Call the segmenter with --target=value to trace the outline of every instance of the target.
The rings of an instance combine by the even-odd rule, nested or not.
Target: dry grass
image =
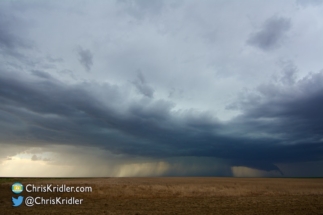
[[[76,206],[63,206],[53,205],[37,206],[30,208],[23,206],[16,208],[12,208],[10,204],[10,199],[12,195],[10,188],[11,182],[3,182],[1,185],[1,191],[7,188],[6,192],[1,192],[0,201],[0,209],[7,214],[70,214],[188,214],[305,214],[318,214],[323,215],[323,179],[282,179],[274,178],[270,179],[256,178],[96,178],[92,179],[54,179],[34,180],[30,179],[30,183],[41,184],[53,183],[54,185],[67,184],[73,186],[92,186],[94,192],[90,193],[75,194],[67,193],[59,195],[55,193],[46,194],[42,193],[34,193],[33,196],[42,196],[46,197],[53,196],[73,196],[84,199],[84,204]],[[24,179],[25,183],[29,180]]]

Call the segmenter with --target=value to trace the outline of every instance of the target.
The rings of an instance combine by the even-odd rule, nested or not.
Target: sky
[[[50,177],[109,176],[123,177],[134,176],[215,176],[238,177],[323,177],[323,0],[256,1],[220,0],[160,0],[156,1],[146,0],[45,1],[31,0],[27,1],[5,0],[0,2],[0,176]]]

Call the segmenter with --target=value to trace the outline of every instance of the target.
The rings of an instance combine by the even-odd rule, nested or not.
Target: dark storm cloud
[[[262,160],[268,159],[275,163],[279,162],[318,161],[323,159],[323,115],[322,111],[323,105],[323,70],[319,73],[311,74],[297,81],[285,81],[286,74],[283,74],[283,79],[279,79],[279,81],[259,86],[257,95],[248,94],[240,103],[240,108],[245,112],[234,120],[236,124],[243,126],[243,132],[252,136],[263,134],[277,139],[273,142],[280,144],[274,147],[271,143],[261,149],[267,147],[267,153]],[[287,67],[287,74],[293,74],[289,70],[291,69]],[[252,149],[258,151],[256,147]]]
[[[80,46],[78,49],[79,61],[84,67],[87,71],[90,71],[93,64],[93,60],[91,59],[93,59],[92,52],[91,54],[90,50],[81,48]]]
[[[255,46],[263,50],[271,50],[276,48],[280,46],[281,45],[281,41],[285,34],[291,27],[291,23],[289,19],[282,17],[273,17],[269,19],[263,24],[263,25],[261,30],[255,33],[251,34],[250,38],[246,42],[250,45]]]
[[[323,159],[322,135],[323,125],[323,116],[321,111],[323,107],[323,73],[314,74],[298,81],[293,85],[295,89],[288,94],[271,86],[260,86],[259,91],[262,96],[260,100],[248,95],[237,106],[243,110],[243,114],[226,123],[221,122],[207,112],[201,112],[190,110],[173,111],[174,103],[164,100],[153,100],[144,96],[141,100],[134,100],[124,101],[127,96],[119,86],[108,84],[101,84],[89,82],[73,85],[67,85],[48,76],[41,79],[35,79],[31,76],[19,77],[13,72],[9,73],[2,71],[0,75],[0,118],[5,119],[0,122],[1,132],[1,141],[20,143],[24,145],[38,145],[49,143],[80,145],[91,145],[106,149],[114,153],[145,156],[157,158],[182,156],[222,158],[231,161],[233,166],[246,166],[267,171],[280,171],[275,163],[283,163],[307,161],[318,161]],[[93,92],[104,92],[103,97],[99,97]],[[138,76],[139,80],[144,81],[143,77]]]
[[[293,84],[289,82],[288,83],[293,85],[283,85],[280,83],[272,83],[265,85],[258,86],[258,97],[252,97],[250,94],[243,103],[242,106],[245,112],[244,116],[250,119],[257,120],[262,118],[271,119],[274,121],[281,121],[284,130],[297,131],[298,135],[303,134],[309,135],[311,133],[318,138],[318,137],[323,136],[320,132],[323,128],[323,115],[321,111],[323,107],[323,72],[312,74],[307,76]],[[285,83],[285,73],[282,80],[281,78],[282,83]],[[278,130],[281,129],[276,127]]]

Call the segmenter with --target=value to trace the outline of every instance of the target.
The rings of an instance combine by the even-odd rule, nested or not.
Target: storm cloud
[[[249,2],[244,6],[237,3],[185,2],[162,1],[158,3],[142,1],[129,1],[103,2],[76,5],[72,2],[41,3],[35,2],[33,6],[2,2],[2,7],[12,11],[13,16],[25,10],[24,21],[34,24],[24,28],[19,26],[20,20],[7,20],[0,23],[0,29],[15,29],[0,34],[1,51],[2,57],[0,67],[0,145],[3,149],[0,153],[0,161],[3,165],[12,166],[51,165],[56,175],[87,176],[177,176],[181,175],[218,176],[239,176],[246,169],[258,176],[304,176],[301,170],[297,171],[298,166],[306,170],[306,176],[322,176],[323,146],[323,66],[320,60],[323,49],[315,49],[310,58],[300,57],[310,41],[320,47],[317,35],[323,35],[322,29],[308,25],[308,32],[299,31],[305,23],[311,23],[320,12],[308,12],[305,7],[286,14],[276,11],[280,8],[291,8],[300,3],[296,1],[286,3],[276,2],[273,7]],[[46,18],[39,20],[34,8],[41,14],[49,14]],[[240,9],[230,15],[220,11],[232,11],[238,4]],[[0,170],[0,174],[8,174],[8,168]],[[22,38],[20,33],[28,30],[29,34]],[[322,26],[323,22],[317,21],[317,26]],[[42,173],[32,172],[33,177]],[[318,3],[312,8],[321,8]]]
[[[226,123],[221,122],[206,113],[184,110],[178,111],[172,110],[175,104],[166,100],[151,101],[144,98],[137,100],[128,99],[126,108],[120,107],[121,99],[127,98],[127,94],[122,94],[120,87],[108,84],[100,85],[93,83],[85,83],[72,86],[67,86],[54,79],[44,79],[34,80],[28,76],[23,79],[28,81],[16,80],[13,76],[3,72],[0,79],[1,85],[0,89],[2,117],[8,118],[1,123],[3,131],[8,130],[2,137],[2,141],[10,140],[9,134],[15,133],[15,142],[52,143],[87,145],[102,147],[114,153],[134,155],[156,158],[179,156],[214,157],[234,161],[233,166],[246,166],[268,171],[273,170],[281,171],[273,164],[277,163],[318,161],[322,159],[322,142],[323,116],[321,112],[323,95],[323,73],[315,74],[298,81],[290,92],[281,93],[277,86],[260,86],[259,91],[264,98],[255,101],[250,95],[241,103],[244,113]],[[105,91],[104,98],[95,97],[93,91]],[[236,133],[236,127],[241,127]]]

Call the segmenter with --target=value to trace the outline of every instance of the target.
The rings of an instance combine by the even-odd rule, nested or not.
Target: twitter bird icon
[[[16,207],[21,205],[23,201],[23,196],[20,196],[17,198],[12,197],[13,206]]]

